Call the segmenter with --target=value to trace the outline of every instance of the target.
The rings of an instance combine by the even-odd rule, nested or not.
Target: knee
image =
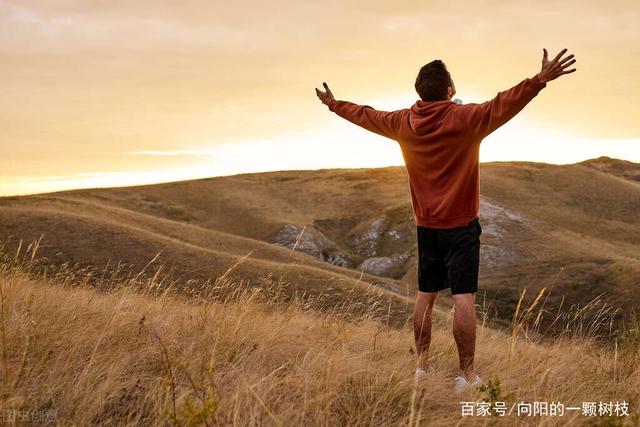
[[[457,312],[472,312],[475,314],[475,293],[467,293],[465,294],[457,294],[453,295],[454,309]]]
[[[418,291],[416,297],[416,306],[422,307],[426,307],[427,309],[431,310],[438,296],[438,292],[426,292]]]

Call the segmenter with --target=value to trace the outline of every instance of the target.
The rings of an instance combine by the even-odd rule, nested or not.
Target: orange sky
[[[419,67],[434,58],[444,59],[456,83],[457,96],[465,102],[481,102],[539,71],[542,46],[554,53],[567,46],[576,56],[578,72],[550,83],[519,116],[482,142],[481,160],[528,160],[563,163],[604,155],[640,162],[640,83],[640,7],[637,1],[485,2],[381,1],[268,2],[154,1],[0,1],[0,196],[91,186],[124,185],[265,170],[376,166],[403,163],[396,143],[348,124],[319,104],[313,89],[327,81],[337,98],[388,110],[408,107],[418,98],[412,86]]]

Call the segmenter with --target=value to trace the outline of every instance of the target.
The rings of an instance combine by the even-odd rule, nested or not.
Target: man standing
[[[549,60],[547,50],[543,49],[542,69],[539,73],[522,81],[510,89],[500,92],[493,99],[480,104],[459,104],[451,100],[457,91],[451,76],[442,60],[435,60],[421,67],[414,85],[420,98],[409,108],[389,112],[376,110],[371,107],[335,99],[327,84],[323,83],[325,92],[316,89],[317,96],[329,109],[345,119],[368,130],[397,141],[401,149],[408,175],[413,212],[417,229],[418,253],[418,286],[413,321],[418,361],[416,379],[426,376],[428,350],[431,340],[431,321],[432,309],[439,291],[450,287],[454,303],[453,333],[458,349],[461,375],[455,378],[454,390],[460,391],[470,384],[476,385],[482,382],[474,370],[474,361],[476,330],[475,301],[478,277],[481,227],[479,223],[479,148],[482,140],[517,114],[552,80],[577,70],[567,68],[576,62],[573,54],[565,57],[566,49],[557,54],[553,60]]]

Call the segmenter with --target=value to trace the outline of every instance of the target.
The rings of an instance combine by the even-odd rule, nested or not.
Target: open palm
[[[544,83],[556,79],[562,75],[572,73],[576,71],[576,68],[566,70],[567,68],[576,62],[573,54],[563,58],[563,55],[567,52],[567,48],[564,49],[555,56],[553,60],[549,60],[547,50],[543,48],[542,70],[537,74]]]

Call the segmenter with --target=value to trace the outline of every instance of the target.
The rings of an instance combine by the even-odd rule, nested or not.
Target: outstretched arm
[[[562,50],[553,60],[549,61],[547,50],[543,48],[542,70],[535,75],[522,81],[512,88],[501,92],[493,99],[481,104],[467,104],[463,107],[468,122],[476,136],[483,138],[488,135],[507,122],[519,112],[545,87],[546,83],[563,75],[575,72],[576,68],[566,69],[576,62],[573,54],[563,58],[562,57],[567,51],[567,49]]]
[[[315,89],[318,97],[329,109],[345,119],[350,121],[355,124],[377,134],[393,139],[397,139],[397,130],[399,127],[399,111],[394,111],[390,112],[377,110],[367,105],[358,105],[348,101],[340,101],[335,99],[327,84],[323,82],[325,92]]]

